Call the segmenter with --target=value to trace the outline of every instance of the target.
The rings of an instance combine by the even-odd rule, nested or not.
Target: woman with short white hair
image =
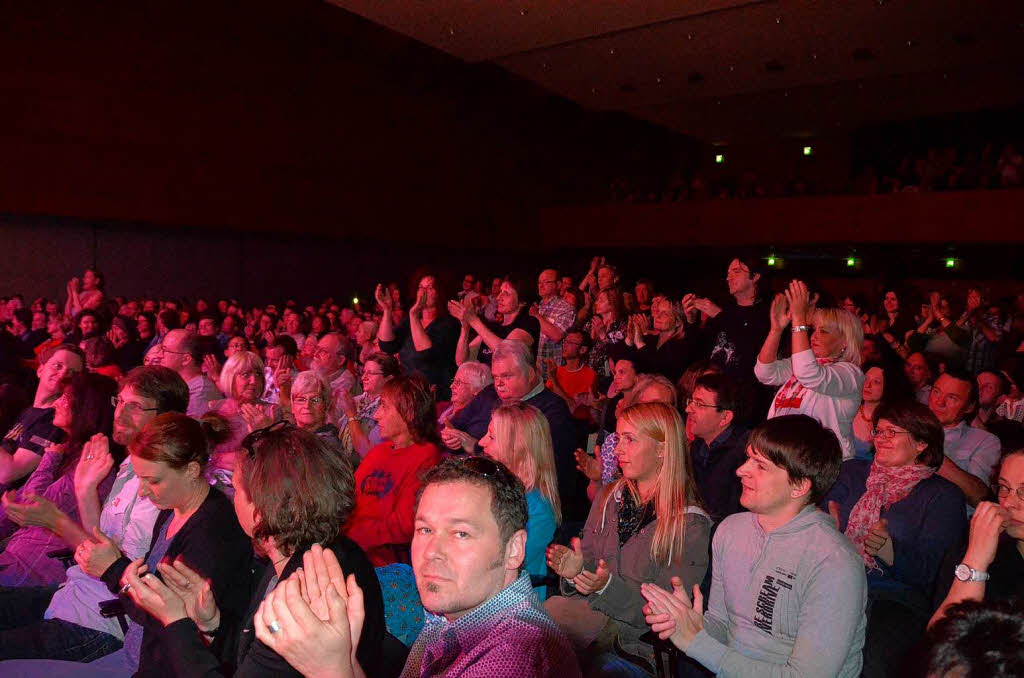
[[[784,294],[777,294],[771,306],[771,328],[755,364],[755,375],[763,384],[779,386],[767,418],[789,414],[808,414],[836,433],[842,447],[844,460],[854,458],[853,421],[860,406],[864,375],[860,367],[860,348],[863,337],[861,323],[853,314],[838,308],[815,309],[811,303],[808,288],[802,281],[793,280]],[[792,353],[790,358],[776,359],[782,334],[790,324],[792,331]]]
[[[439,425],[442,426],[466,406],[481,391],[494,381],[489,367],[477,361],[468,361],[460,365],[451,383],[451,390],[452,396],[450,404],[439,415]]]

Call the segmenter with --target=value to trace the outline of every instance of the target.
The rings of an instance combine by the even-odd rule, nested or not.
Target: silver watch
[[[966,582],[972,581],[976,582],[989,580],[990,576],[987,572],[978,571],[964,563],[960,563],[956,567],[954,572],[956,577],[959,581]]]

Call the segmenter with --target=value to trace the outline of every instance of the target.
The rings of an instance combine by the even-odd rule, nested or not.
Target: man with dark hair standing
[[[719,521],[742,510],[740,499],[741,485],[735,471],[746,461],[746,449],[749,432],[745,424],[751,405],[749,397],[738,381],[729,375],[709,373],[698,379],[691,397],[686,400],[687,431],[695,436],[690,449],[693,465],[694,479],[713,519]]]
[[[730,262],[727,271],[728,288],[736,303],[721,309],[708,299],[686,294],[683,300],[684,310],[690,315],[695,309],[705,313],[709,319],[706,326],[706,336],[709,343],[709,359],[722,367],[726,373],[740,379],[751,379],[754,364],[764,338],[769,332],[770,318],[768,305],[761,297],[758,290],[764,286],[763,269],[759,260],[753,257],[737,257]]]
[[[836,529],[833,519],[814,506],[838,477],[842,453],[836,436],[814,419],[805,415],[786,415],[769,420],[750,433],[747,459],[737,472],[742,482],[741,504],[750,512],[731,515],[720,524],[712,544],[712,580],[708,610],[703,613],[703,597],[695,585],[693,603],[677,579],[672,594],[650,583],[640,588],[648,603],[645,609],[651,628],[718,676],[753,678],[768,675],[832,676],[854,678],[860,675],[866,624],[867,585],[862,561],[846,537]]]

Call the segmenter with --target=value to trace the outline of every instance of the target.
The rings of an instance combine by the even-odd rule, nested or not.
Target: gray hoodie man
[[[867,587],[862,560],[844,535],[836,530],[832,517],[809,505],[790,521],[769,533],[762,530],[756,513],[737,513],[723,520],[712,542],[712,580],[708,609],[703,618],[703,626],[685,652],[720,677],[768,678],[773,677],[859,677],[865,636]]]

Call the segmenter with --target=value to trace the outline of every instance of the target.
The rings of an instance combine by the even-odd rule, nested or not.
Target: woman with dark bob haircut
[[[887,667],[898,666],[914,641],[922,634],[931,615],[939,568],[948,553],[961,548],[966,525],[965,497],[958,487],[936,474],[944,459],[942,426],[929,408],[913,400],[881,403],[874,411],[872,432],[875,448],[874,460],[851,460],[843,463],[839,478],[822,502],[861,555],[867,571],[870,611],[864,653],[864,676],[886,676]]]
[[[301,676],[282,657],[253,636],[253,616],[266,595],[291,574],[304,567],[304,576],[313,584],[318,572],[306,552],[316,543],[333,552],[346,574],[353,574],[364,595],[366,617],[356,654],[361,666],[377,667],[385,628],[382,596],[373,568],[359,546],[339,533],[354,504],[352,465],[320,436],[282,422],[247,435],[236,458],[234,507],[238,522],[262,557],[253,572],[257,582],[245,611],[218,606],[201,576],[179,563],[159,565],[163,584],[150,577],[127,576],[134,601],[163,622],[163,642],[170,650],[166,675],[187,676],[230,675],[252,677]]]
[[[398,562],[409,563],[408,549],[412,541],[416,496],[421,484],[420,476],[441,461],[440,442],[436,426],[434,397],[429,384],[423,376],[415,375],[409,377],[397,376],[387,382],[381,392],[380,404],[374,415],[384,441],[370,450],[355,473],[356,498],[355,507],[345,533],[363,548],[374,565],[379,567]]]

